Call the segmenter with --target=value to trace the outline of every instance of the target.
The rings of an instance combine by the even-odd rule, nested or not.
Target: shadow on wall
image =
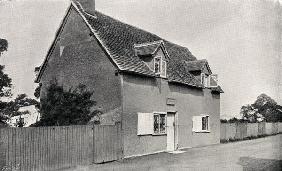
[[[263,171],[275,171],[282,170],[282,160],[268,159],[255,158],[249,157],[240,157],[239,162],[236,164],[241,164],[239,165],[243,166],[243,171]]]

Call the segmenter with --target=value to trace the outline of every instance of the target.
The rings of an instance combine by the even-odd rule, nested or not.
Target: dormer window
[[[163,58],[162,56],[157,56],[155,57],[154,58],[154,72],[158,75],[160,75],[160,77],[165,78],[166,78],[166,70],[167,66],[166,62]]]
[[[204,87],[208,87],[208,75],[204,73],[201,73],[201,83]]]
[[[205,86],[203,87],[216,87],[218,86],[217,81],[218,83],[218,76],[215,74],[207,75],[209,74],[201,73],[201,84]]]
[[[152,71],[158,76],[162,78],[166,78],[167,70],[167,61],[169,58],[169,56],[164,45],[164,43],[161,39],[160,41],[151,42],[140,44],[134,44],[135,55],[139,57],[141,57],[139,58],[145,62],[145,63],[149,68]]]
[[[217,87],[218,85],[218,75],[214,74],[211,74],[209,77],[209,87]]]

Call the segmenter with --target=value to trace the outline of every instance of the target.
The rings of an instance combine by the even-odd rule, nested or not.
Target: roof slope
[[[206,64],[207,64],[207,60],[205,59],[200,59],[202,60],[187,61],[185,61],[186,64],[189,69],[187,70],[192,71],[201,71]]]
[[[148,44],[142,44],[134,45],[135,53],[137,56],[141,56],[152,55],[157,52],[157,51],[161,45],[162,42],[158,41],[159,42],[156,42]]]
[[[133,26],[126,24],[101,13],[96,10],[96,16],[93,16],[86,13],[80,5],[80,4],[75,1],[74,0],[74,4],[89,24],[95,33],[95,34],[100,40],[102,44],[109,54],[112,59],[121,71],[127,71],[150,76],[155,76],[155,74],[136,54],[136,50],[133,45],[140,44],[149,43],[158,41],[162,41],[167,51],[170,58],[167,65],[167,72],[168,80],[172,82],[176,82],[181,83],[192,86],[203,87],[199,80],[194,77],[183,65],[182,61],[192,61],[197,60],[186,47],[183,47],[163,39],[156,35]],[[180,72],[186,72],[184,74]]]

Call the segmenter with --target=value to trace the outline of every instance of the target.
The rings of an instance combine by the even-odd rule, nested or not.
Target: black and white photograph
[[[282,171],[282,0],[0,0],[0,171]]]

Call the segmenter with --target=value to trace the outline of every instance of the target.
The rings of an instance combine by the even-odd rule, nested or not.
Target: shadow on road
[[[275,171],[282,170],[282,160],[266,159],[257,158],[247,157],[240,157],[239,160],[238,164],[242,166],[243,166],[243,171],[256,171],[260,170],[267,171]]]

